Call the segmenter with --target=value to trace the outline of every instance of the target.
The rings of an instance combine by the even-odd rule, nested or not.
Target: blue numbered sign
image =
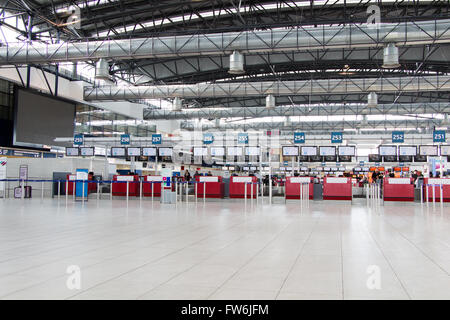
[[[342,132],[332,132],[331,135],[331,143],[342,143],[343,139],[343,135]]]
[[[445,142],[446,140],[446,132],[443,130],[438,130],[433,132],[433,142]]]
[[[162,140],[161,134],[153,134],[152,137],[152,144],[161,144]]]
[[[248,144],[248,133],[239,133],[238,136],[238,143],[243,144]]]
[[[76,145],[83,145],[84,141],[84,136],[81,134],[76,134],[78,135],[74,135],[74,140],[73,144]]]
[[[204,133],[203,136],[203,143],[206,144],[212,144],[214,141],[214,137],[212,133]]]
[[[130,143],[130,135],[126,134],[124,134],[120,136],[120,141],[121,145],[129,145]]]
[[[294,143],[305,143],[305,133],[303,132],[295,132],[294,135]]]
[[[392,132],[392,143],[404,143],[404,132],[400,131],[396,131]]]

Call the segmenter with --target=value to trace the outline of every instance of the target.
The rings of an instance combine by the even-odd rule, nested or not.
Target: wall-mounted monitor
[[[369,162],[380,162],[382,161],[382,157],[378,154],[369,154],[368,159]]]
[[[440,147],[442,157],[443,156],[450,156],[450,145],[442,145]]]
[[[399,146],[399,156],[413,156],[417,155],[417,147],[415,146]]]
[[[257,167],[250,167],[250,170],[255,171],[257,170]]]
[[[414,156],[408,155],[399,155],[399,161],[402,162],[412,162]]]
[[[344,172],[345,170],[345,168],[344,167],[340,167],[339,166],[338,171]]]
[[[168,147],[161,147],[163,148],[158,148],[158,152],[159,156],[164,157],[162,156],[167,157],[172,157],[173,151],[173,149]]]
[[[379,155],[384,156],[396,156],[397,154],[397,146],[382,145],[380,146],[379,147]]]
[[[77,147],[67,147],[66,150],[66,156],[79,156],[79,148]]]
[[[337,167],[333,167],[332,166],[331,171],[336,172],[334,171],[338,171],[338,168]]]
[[[157,156],[157,148],[155,147],[143,147],[142,150],[142,155],[145,156],[153,156],[151,157]]]
[[[227,155],[230,156],[241,156],[243,155],[243,151],[241,147],[227,147]]]
[[[111,150],[111,157],[125,157],[126,153],[126,149],[123,147],[112,147]]]
[[[308,168],[306,167],[301,167],[300,171],[305,172],[309,171],[308,170]]]
[[[235,170],[235,167],[234,166],[230,166],[229,169],[231,171]]]
[[[104,147],[95,147],[94,151],[94,155],[99,156],[110,156],[110,151],[109,147],[108,149]]]
[[[339,157],[339,162],[351,162],[352,160],[352,156],[339,156],[338,159]]]
[[[315,146],[302,146],[301,149],[301,155],[304,156],[316,156],[317,154],[317,147]]]
[[[245,147],[245,155],[250,156],[259,156],[260,154],[260,148],[258,147],[251,146],[249,147]]]
[[[208,151],[207,147],[194,147],[193,150],[193,155],[197,157],[200,156],[206,156],[208,155]]]
[[[224,156],[225,154],[225,148],[223,147],[212,147],[210,148],[211,154],[211,156]]]
[[[355,146],[338,146],[338,155],[341,156],[355,156],[356,154],[356,150]]]
[[[331,168],[329,167],[324,167],[323,170],[324,171],[326,172],[331,171]]]
[[[362,169],[363,172],[368,172],[369,170],[369,168],[367,167],[365,167],[363,168]]]
[[[423,155],[418,155],[414,157],[414,162],[427,162],[427,156]]]
[[[292,171],[292,167],[286,167],[286,169],[285,167],[286,171]]]
[[[282,155],[285,156],[298,156],[299,154],[299,150],[298,146],[283,146],[282,149]]]
[[[127,150],[127,156],[131,157],[132,156],[136,157],[141,156],[141,148],[139,147],[128,147]]]
[[[438,146],[430,145],[420,145],[419,148],[419,155],[428,156],[438,156]]]
[[[335,156],[336,154],[336,147],[332,146],[320,146],[319,149],[319,155],[322,156]]]
[[[386,155],[388,156],[383,156],[383,161],[386,162],[397,162],[397,156],[395,155]]]
[[[310,162],[320,162],[322,161],[322,157],[318,155],[313,155],[315,156],[310,156],[309,159]]]
[[[322,159],[326,162],[337,162],[337,156],[333,156],[331,155],[330,156],[326,156],[322,157],[325,159]]]
[[[298,157],[298,161],[301,162],[305,162],[309,161],[309,160],[308,156],[299,155]]]
[[[80,147],[80,155],[83,156],[94,156],[95,152],[95,148],[93,147]]]
[[[362,168],[360,167],[355,167],[353,170],[353,171],[358,172],[362,171]]]

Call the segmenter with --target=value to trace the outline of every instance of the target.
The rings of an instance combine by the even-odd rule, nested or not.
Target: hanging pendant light
[[[368,107],[376,107],[378,102],[378,97],[376,93],[374,92],[370,92],[367,98],[367,101]]]
[[[238,51],[234,51],[230,56],[230,67],[228,72],[231,74],[241,74],[245,73],[244,66],[244,56],[240,53]]]
[[[384,48],[383,57],[383,63],[382,67],[387,69],[391,69],[400,67],[399,60],[399,56],[398,47],[396,47],[394,43],[390,43]]]

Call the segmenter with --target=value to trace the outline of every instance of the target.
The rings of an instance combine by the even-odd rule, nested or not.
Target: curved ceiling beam
[[[314,49],[335,48],[380,47],[387,43],[396,43],[402,46],[406,45],[444,43],[450,42],[450,20],[406,22],[390,24],[381,24],[380,29],[370,28],[366,25],[349,24],[344,26],[299,27],[279,30],[271,30],[189,35],[165,37],[155,37],[135,39],[74,42],[67,42],[59,44],[44,44],[35,42],[29,43],[9,44],[0,48],[0,64],[49,63],[53,62],[93,60],[100,58],[125,59],[136,59],[181,56],[224,55],[236,50],[246,53],[250,52],[301,51]]]
[[[84,87],[84,100],[128,100],[170,98],[178,97],[183,98],[193,98],[251,96],[264,96],[270,94],[277,96],[284,95],[334,94],[350,93],[389,92],[450,91],[450,76],[414,76],[412,77],[378,78],[344,79],[328,79],[293,81],[242,82],[238,83],[204,83],[189,85],[170,85],[123,87],[114,86],[92,87]]]

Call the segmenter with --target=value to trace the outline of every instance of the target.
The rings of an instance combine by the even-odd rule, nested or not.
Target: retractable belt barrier
[[[383,202],[381,191],[381,185],[376,183],[371,183],[373,184],[367,184],[366,187],[366,197],[367,205],[370,206],[376,206],[374,207],[380,206]]]
[[[430,200],[429,187],[433,188],[432,189],[432,198],[433,208],[435,207],[436,201],[436,188],[439,188],[439,200],[441,208],[443,206],[444,198],[444,194],[443,189],[444,191],[444,185],[442,184],[423,184],[421,189],[420,187],[421,195],[421,204],[422,206],[424,201],[423,190],[424,186],[425,188],[425,198],[426,206],[429,207],[429,198]]]

